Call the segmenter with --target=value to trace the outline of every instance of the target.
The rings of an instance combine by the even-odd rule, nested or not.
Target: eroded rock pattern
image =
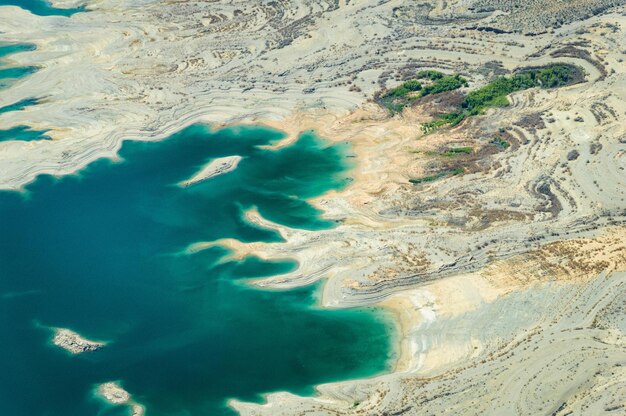
[[[33,96],[42,100],[27,112],[0,115],[0,129],[23,124],[51,130],[52,142],[0,143],[0,187],[20,187],[40,173],[68,173],[101,156],[113,156],[122,138],[157,139],[196,121],[218,123],[261,122],[287,131],[291,139],[309,127],[333,141],[350,141],[357,163],[352,186],[313,201],[339,224],[332,230],[310,232],[278,227],[251,210],[248,220],[281,231],[286,243],[246,243],[230,240],[194,244],[192,251],[219,244],[232,249],[232,257],[295,258],[301,267],[291,273],[256,282],[261,287],[287,288],[325,279],[323,304],[334,307],[383,304],[397,314],[402,342],[397,372],[373,379],[320,386],[320,397],[302,398],[287,394],[270,394],[267,405],[231,403],[245,415],[292,415],[427,414],[498,415],[618,414],[624,411],[625,357],[626,185],[626,64],[626,11],[621,0],[525,1],[471,0],[418,2],[392,1],[198,1],[99,1],[91,4],[92,12],[63,19],[34,17],[14,8],[0,14],[1,41],[35,42],[40,49],[11,57],[16,63],[43,67],[1,94],[0,106]],[[379,89],[392,86],[422,68],[462,73],[472,89],[519,68],[560,62],[578,65],[586,71],[585,82],[562,89],[522,91],[509,96],[510,105],[425,136],[419,127],[459,100],[453,94],[427,99],[393,117],[370,101]],[[460,167],[463,174],[415,186],[409,180]],[[449,147],[471,147],[470,153],[451,158],[443,155]]]

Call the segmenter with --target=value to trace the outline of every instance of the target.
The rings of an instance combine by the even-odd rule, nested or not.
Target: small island
[[[144,406],[133,401],[130,394],[116,382],[107,382],[98,386],[97,391],[97,395],[104,399],[109,403],[115,405],[128,405],[131,409],[131,416],[141,416],[145,415],[145,410]]]
[[[243,157],[234,155],[236,156],[230,156],[214,159],[197,172],[194,176],[180,183],[180,186],[186,187],[232,171],[236,169],[242,158]]]
[[[107,345],[103,342],[99,342],[86,339],[74,331],[64,328],[54,328],[55,334],[52,341],[57,346],[66,350],[73,354],[82,354],[82,353],[95,351]]]

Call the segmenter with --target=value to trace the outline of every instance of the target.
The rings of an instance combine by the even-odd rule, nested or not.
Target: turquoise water
[[[36,130],[32,129],[27,126],[20,125],[13,128],[0,130],[0,142],[12,140],[26,141],[47,140],[51,139],[46,135],[46,131],[40,130]]]
[[[38,70],[33,66],[19,67],[11,66],[3,59],[12,54],[34,50],[36,46],[29,44],[5,44],[0,46],[0,91],[11,86],[18,80]],[[6,129],[0,129],[0,142],[12,140],[27,141],[48,140],[47,131],[33,129],[25,125],[21,125]],[[39,104],[39,99],[31,97],[0,107],[0,114],[23,110],[28,107]]]
[[[39,103],[39,100],[34,98],[29,98],[1,107],[0,108],[0,114],[15,111],[20,111],[28,107],[36,105]]]
[[[2,67],[1,62],[0,63],[0,91],[14,85],[16,81],[20,79],[37,71],[39,69],[33,66],[19,67]]]
[[[32,44],[24,44],[18,43],[16,44],[0,44],[0,58],[3,58],[9,55],[20,52],[32,51],[36,49],[36,46]]]
[[[371,375],[387,370],[391,357],[389,322],[376,310],[322,310],[316,307],[316,288],[277,292],[252,289],[243,283],[246,278],[274,275],[294,269],[293,262],[265,262],[252,258],[239,262],[220,261],[226,251],[216,248],[190,255],[180,254],[191,243],[229,237],[245,241],[281,241],[277,233],[247,223],[242,213],[253,206],[267,219],[289,226],[315,230],[335,225],[319,218],[319,212],[305,201],[309,198],[343,186],[348,179],[344,155],[348,148],[329,145],[307,133],[294,144],[275,152],[258,148],[282,137],[279,132],[258,128],[234,128],[211,133],[204,126],[193,126],[159,143],[126,142],[120,152],[123,162],[97,161],[76,175],[55,178],[43,175],[23,193],[0,191],[0,414],[16,416],[126,415],[127,408],[107,406],[92,395],[95,384],[118,379],[137,401],[146,404],[149,416],[231,414],[224,402],[230,397],[256,401],[261,393],[284,390],[309,395],[314,384]],[[48,343],[52,335],[47,326],[68,327],[90,338],[111,341],[105,349],[74,357]],[[235,171],[186,188],[175,186],[211,159],[234,154],[245,157]]]
[[[36,67],[32,66],[27,66],[25,67],[10,67],[0,68],[0,80],[15,79],[21,78],[30,74],[34,73],[37,69]]]
[[[0,44],[0,91],[13,85],[18,80],[37,71],[39,69],[34,66],[26,66],[22,67],[11,65],[11,63],[7,61],[7,57],[15,53],[31,51],[36,49],[35,45],[29,44]],[[0,5],[2,5],[1,0],[0,1]]]
[[[55,8],[48,2],[44,0],[0,0],[0,6],[8,5],[17,6],[29,11],[34,14],[42,16],[54,15],[63,16],[70,16],[78,12],[81,12],[87,10],[83,7],[65,9]]]

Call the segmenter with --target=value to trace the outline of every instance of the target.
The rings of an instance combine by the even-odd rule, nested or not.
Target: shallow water
[[[30,51],[34,50],[36,46],[29,44],[5,44],[0,46],[0,90],[11,86],[20,79],[36,71],[38,68],[33,66],[19,67],[13,66],[7,62],[6,58],[15,53]],[[14,140],[25,141],[48,140],[47,131],[33,129],[25,125],[20,125],[6,129],[0,129],[0,142]],[[7,113],[24,110],[38,104],[40,100],[31,97],[12,103],[0,107],[0,115]]]
[[[14,85],[18,80],[27,76],[37,71],[39,69],[34,66],[15,66],[15,64],[10,61],[10,55],[22,52],[27,52],[36,49],[34,45],[30,44],[19,44],[0,44],[0,91]]]
[[[51,139],[46,135],[46,131],[40,130],[36,130],[32,129],[27,126],[21,125],[13,128],[0,130],[0,142],[13,140],[26,141],[47,140]]]
[[[52,7],[52,6],[48,1],[42,0],[0,0],[0,6],[7,6],[5,5],[17,6],[29,11],[34,14],[42,16],[56,15],[61,16],[70,16],[76,13],[87,10],[83,7],[65,9]]]
[[[97,161],[76,175],[59,178],[41,177],[27,188],[27,193],[0,192],[0,366],[0,414],[22,416],[126,415],[127,408],[108,406],[93,397],[95,384],[118,379],[148,410],[148,415],[212,415],[231,414],[224,404],[229,397],[258,401],[260,393],[283,390],[301,394],[311,394],[313,384],[372,375],[388,369],[390,357],[390,323],[376,310],[322,310],[316,307],[314,288],[277,292],[255,290],[242,283],[247,278],[283,273],[295,267],[291,262],[263,262],[255,258],[240,262],[219,262],[225,252],[215,248],[190,255],[180,254],[189,244],[228,237],[246,241],[281,241],[275,232],[246,223],[243,212],[255,206],[264,218],[289,226],[315,230],[332,226],[305,200],[344,185],[348,179],[343,146],[329,146],[311,134],[304,135],[295,144],[274,152],[257,147],[281,138],[281,133],[261,128],[233,128],[212,133],[202,126],[193,126],[159,143],[126,142],[120,152],[123,162]],[[105,349],[75,357],[49,344],[51,333],[47,326],[68,327],[92,339],[111,341]],[[244,157],[235,171],[186,188],[175,186],[213,158],[238,154]]]
[[[15,111],[20,111],[31,106],[37,105],[39,102],[39,100],[32,98],[28,98],[11,104],[0,107],[0,114]]]
[[[32,51],[36,49],[36,46],[32,44],[18,43],[11,43],[9,44],[0,44],[0,58],[3,58],[15,53],[22,52]]]

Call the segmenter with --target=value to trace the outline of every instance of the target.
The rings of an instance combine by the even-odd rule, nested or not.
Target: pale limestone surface
[[[241,156],[227,156],[210,161],[195,174],[190,178],[181,182],[179,186],[186,187],[192,185],[235,170],[241,160]]]
[[[106,344],[102,342],[93,341],[85,338],[73,331],[65,328],[54,328],[53,343],[57,346],[66,350],[73,354],[80,354],[97,350],[103,348]]]
[[[237,260],[251,254],[266,259],[293,258],[300,266],[291,273],[254,282],[260,287],[289,288],[325,279],[322,302],[325,307],[384,305],[396,314],[400,341],[395,372],[373,379],[320,385],[318,397],[304,398],[285,393],[271,394],[266,405],[230,402],[245,415],[292,415],[435,414],[486,415],[617,414],[626,408],[625,306],[626,234],[626,64],[626,11],[619,0],[532,2],[519,9],[508,0],[471,0],[416,2],[390,1],[167,2],[99,0],[87,4],[95,11],[65,19],[36,17],[7,6],[0,14],[0,41],[34,41],[40,49],[12,57],[16,63],[46,66],[1,94],[0,106],[31,96],[44,98],[43,103],[24,112],[0,115],[0,129],[22,124],[51,130],[52,142],[0,143],[0,188],[18,188],[40,173],[71,173],[100,156],[114,157],[123,137],[154,141],[197,121],[224,124],[259,122],[288,132],[283,146],[311,127],[331,141],[350,141],[357,162],[350,187],[313,200],[338,227],[314,232],[292,229],[269,222],[253,209],[246,214],[249,222],[279,230],[285,243],[248,243],[232,240],[190,242],[189,253],[220,244]],[[368,101],[382,86],[396,86],[406,71],[424,68],[463,73],[476,89],[499,73],[556,62],[576,63],[587,71],[586,82],[557,90],[528,90],[511,95],[509,107],[493,109],[454,128],[423,136],[419,124],[432,119],[432,104],[424,103],[393,117]],[[447,162],[436,155],[452,146],[471,146],[478,156],[463,163],[467,173],[416,188],[408,179],[426,176]],[[507,150],[487,153],[490,138],[505,134],[511,145]],[[546,33],[526,37],[542,25]],[[487,27],[520,33],[496,33]]]
[[[129,393],[117,382],[107,382],[97,386],[96,392],[99,396],[111,404],[118,405],[128,405],[132,416],[144,416],[146,412],[144,406],[134,401]]]

